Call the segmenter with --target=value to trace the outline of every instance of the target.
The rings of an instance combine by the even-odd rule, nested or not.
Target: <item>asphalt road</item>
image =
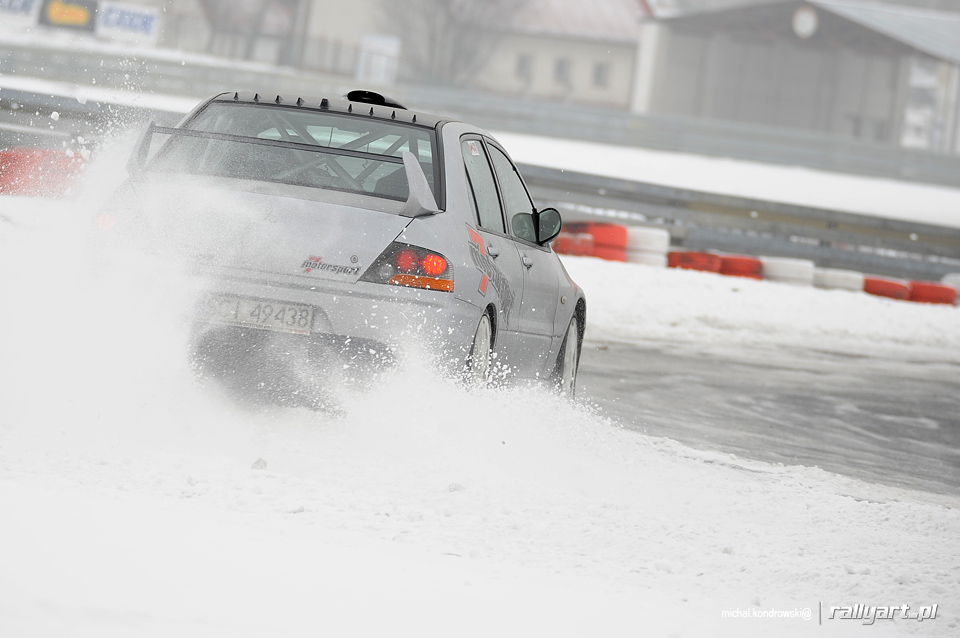
[[[947,494],[960,494],[960,362],[928,361],[854,355],[806,349],[737,350],[732,348],[699,348],[674,344],[636,346],[586,341],[582,351],[578,395],[596,403],[625,426],[655,436],[668,437],[696,448],[731,453],[743,457],[792,465],[816,466],[825,470],[878,483]]]

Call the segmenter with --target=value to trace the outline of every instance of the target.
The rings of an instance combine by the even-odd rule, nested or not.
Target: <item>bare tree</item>
[[[527,4],[527,0],[382,0],[383,29],[400,37],[402,44],[400,63],[403,72],[412,81],[438,85],[460,85],[470,80],[483,66],[516,16]]]

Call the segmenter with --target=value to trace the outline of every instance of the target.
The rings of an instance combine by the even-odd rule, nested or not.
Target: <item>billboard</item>
[[[157,8],[126,4],[108,1],[99,1],[98,16],[96,32],[98,36],[116,41],[156,44],[159,33],[160,12]]]
[[[155,7],[148,7],[107,0],[0,0],[0,27],[20,31],[28,31],[37,26],[84,34],[91,34],[106,40],[152,45],[157,42],[160,30],[160,10]]]
[[[43,0],[39,14],[38,24],[46,26],[77,31],[95,33],[97,23],[97,0]]]
[[[37,24],[41,1],[39,0],[0,0],[0,27],[11,27],[15,29],[19,29]]]

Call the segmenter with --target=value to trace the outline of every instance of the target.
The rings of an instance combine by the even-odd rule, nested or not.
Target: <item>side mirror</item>
[[[531,243],[537,243],[536,238],[536,225],[534,219],[534,215],[530,213],[518,213],[511,218],[511,223],[513,234],[517,237]]]
[[[562,220],[559,212],[554,208],[547,208],[538,212],[536,216],[537,220],[536,231],[537,238],[536,243],[540,245],[544,245],[551,241],[559,235],[562,224]]]

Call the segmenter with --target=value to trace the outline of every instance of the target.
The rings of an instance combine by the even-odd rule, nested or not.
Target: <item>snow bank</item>
[[[895,356],[922,357],[960,361],[960,307],[910,303],[844,290],[826,290],[678,269],[658,269],[642,265],[602,261],[595,258],[563,256],[569,274],[588,292],[588,339],[629,342],[664,341],[696,344],[702,347],[730,346],[744,349],[758,345],[820,349]]]
[[[7,311],[0,313],[2,375],[0,407],[0,636],[132,636],[374,635],[737,636],[957,634],[960,593],[960,500],[864,483],[811,468],[778,466],[705,452],[622,429],[591,405],[569,405],[535,388],[466,393],[413,357],[371,391],[343,390],[344,416],[281,408],[243,410],[196,383],[184,357],[191,286],[177,266],[135,253],[105,256],[88,244],[92,209],[119,173],[108,163],[92,166],[76,201],[0,198],[0,290]],[[890,339],[904,352],[957,352],[956,309],[900,304],[857,294],[811,290],[587,259],[566,259],[570,271],[589,293],[589,339],[666,339],[702,344],[860,344]],[[816,628],[821,605],[941,605],[936,621],[828,621]],[[723,611],[750,609],[810,613],[811,618],[723,618]]]

